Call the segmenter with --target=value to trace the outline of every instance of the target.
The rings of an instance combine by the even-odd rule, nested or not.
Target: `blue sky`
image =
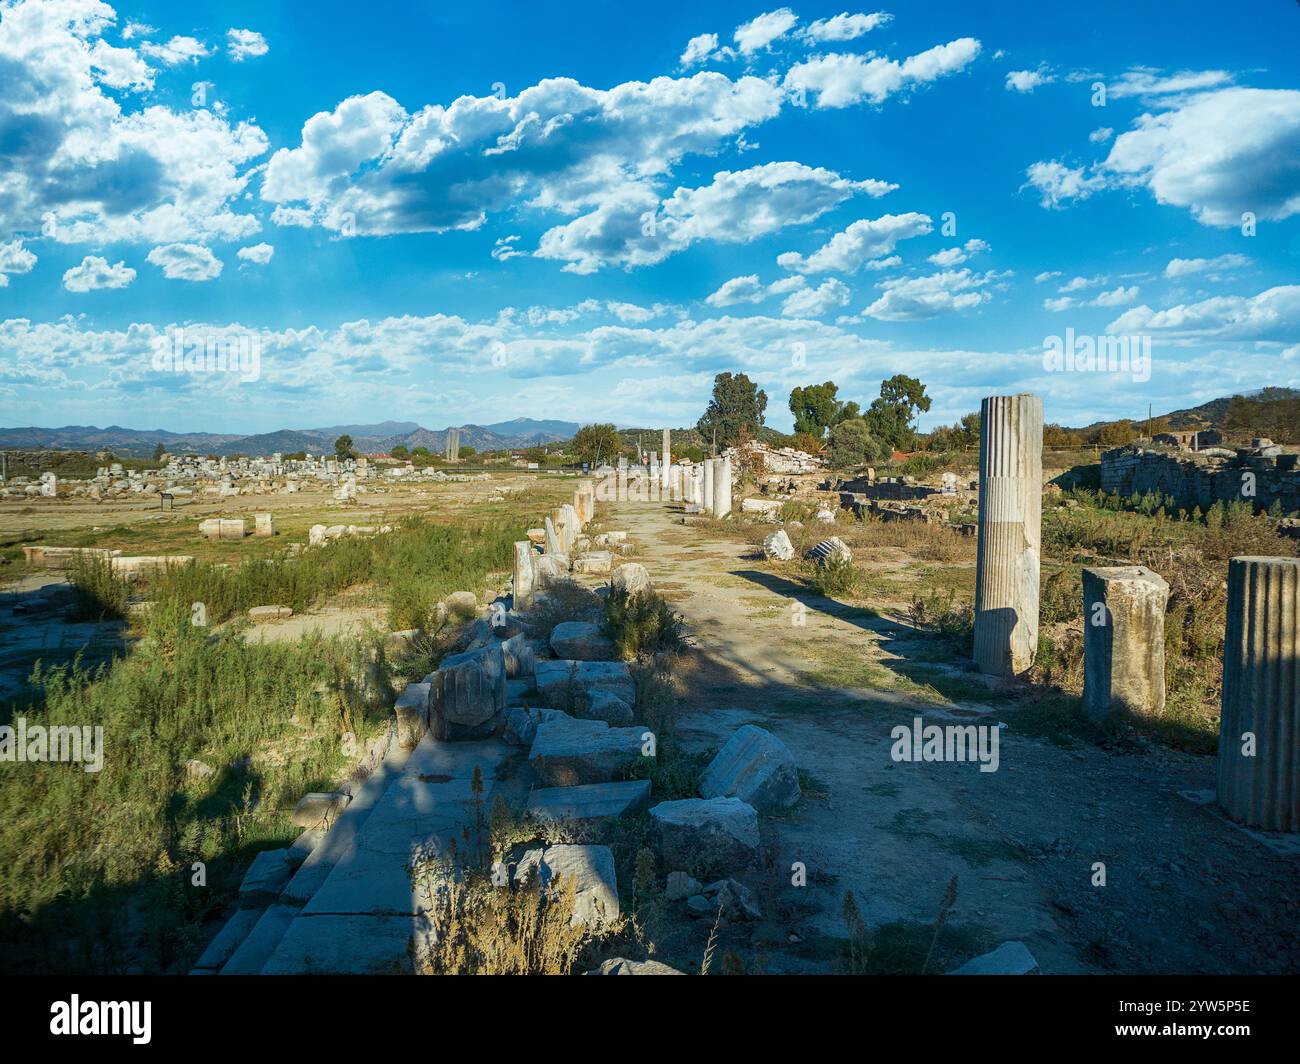
[[[1027,389],[1043,394],[1049,420],[1072,424],[1177,407],[1274,383],[1300,386],[1300,5],[1282,0],[1164,4],[911,3],[890,5],[650,4],[629,12],[595,4],[364,5],[213,3],[109,5],[91,0],[0,1],[0,424],[80,424],[238,432],[395,418],[436,426],[528,416],[655,426],[694,423],[717,371],[746,371],[769,392],[769,424],[788,430],[790,387],[832,379],[863,403],[896,371],[920,376],[935,400],[925,424],[953,421],[988,394]],[[1151,337],[1151,372],[1048,372],[1043,344],[1064,333]],[[179,327],[189,342],[256,340],[256,373],[171,372],[154,355]]]

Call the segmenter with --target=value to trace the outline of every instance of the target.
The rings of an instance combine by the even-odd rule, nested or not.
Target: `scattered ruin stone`
[[[645,566],[634,562],[627,562],[612,571],[611,585],[614,589],[623,591],[630,597],[651,589],[651,583],[648,571]]]
[[[592,927],[599,927],[616,921],[619,915],[619,905],[613,853],[608,846],[599,845],[556,844],[542,849],[529,849],[517,864],[515,882],[523,882],[533,875],[538,877],[544,892],[555,893],[564,888],[564,880],[570,878],[576,882],[576,900],[572,923]]]
[[[754,498],[748,498],[741,501],[741,513],[754,513],[774,518],[779,515],[784,505],[783,501]]]
[[[266,907],[276,901],[290,877],[292,870],[288,857],[288,849],[274,849],[259,852],[248,869],[239,888],[239,906],[246,909]]]
[[[254,535],[258,537],[273,537],[276,533],[273,515],[270,513],[255,513],[255,524]]]
[[[250,608],[248,612],[249,618],[255,622],[284,619],[293,616],[293,611],[291,607],[276,605],[264,605]]]
[[[737,797],[763,813],[783,812],[796,805],[801,796],[797,767],[793,755],[781,740],[767,731],[754,725],[745,725],[738,730],[717,754],[705,770],[700,779],[699,792],[704,799],[725,796]]]
[[[513,605],[517,609],[525,610],[531,607],[536,583],[533,545],[529,540],[514,542],[514,562],[512,584]]]
[[[605,575],[610,573],[613,562],[612,552],[606,551],[590,551],[576,555],[573,561],[573,572],[588,575]]]
[[[1008,677],[1022,674],[1032,666],[1038,644],[1041,523],[1043,408],[1041,398],[1028,394],[984,398],[981,411],[979,517],[973,659],[981,671],[989,675]]]
[[[600,625],[579,621],[567,621],[556,625],[552,632],[549,645],[552,652],[557,658],[585,661],[606,661],[616,658],[616,649],[614,643],[603,631]]]
[[[746,886],[733,878],[725,878],[713,882],[702,888],[700,894],[709,899],[711,907],[715,910],[721,906],[724,915],[734,919],[762,919],[762,913],[758,906],[753,892]]]
[[[501,645],[504,656],[506,673],[508,679],[532,676],[536,661],[536,646],[523,631],[502,641]]]
[[[413,750],[423,737],[429,726],[432,683],[420,682],[408,684],[396,701],[394,707],[397,726],[397,740],[402,749]]]
[[[852,550],[838,537],[832,537],[818,543],[808,551],[807,557],[819,564],[825,564],[833,558],[840,559],[846,562],[852,562]]]
[[[757,814],[753,807],[738,798],[723,797],[707,799],[695,798],[663,802],[651,808],[650,814],[664,864],[699,875],[748,868],[756,861],[759,843]]]
[[[655,960],[634,961],[623,958],[611,958],[601,963],[599,967],[584,974],[589,976],[598,975],[602,976],[611,975],[619,976],[638,975],[646,976],[661,975],[684,975],[684,973]]]
[[[345,809],[352,798],[342,790],[332,792],[314,792],[304,795],[295,808],[291,821],[295,826],[311,830],[323,825],[332,824]]]
[[[667,900],[672,901],[682,900],[692,895],[700,894],[702,887],[699,881],[682,871],[673,871],[668,874],[665,890],[665,896]]]
[[[641,756],[644,728],[612,728],[603,721],[563,717],[553,718],[538,725],[529,760],[539,782],[548,787],[568,787],[583,784],[610,782],[622,777]]]
[[[625,662],[607,661],[578,661],[563,659],[536,662],[534,670],[535,685],[544,702],[554,708],[567,710],[575,704],[584,705],[589,692],[597,688],[609,691],[630,705],[635,705],[635,687],[629,667]]]
[[[384,651],[387,656],[394,657],[409,653],[416,645],[423,634],[420,629],[407,629],[390,632],[385,638]]]
[[[460,738],[465,729],[472,729],[485,724],[501,711],[505,703],[505,665],[504,656],[499,643],[489,645],[444,658],[434,676],[430,696],[430,725],[438,739]]]
[[[502,732],[502,741],[510,745],[531,746],[535,739],[537,727],[542,723],[557,716],[568,716],[561,711],[547,707],[508,706],[504,712],[504,726]]]
[[[1032,975],[1041,974],[1038,963],[1023,942],[1011,941],[1002,944],[997,949],[972,959],[947,974],[952,975]]]
[[[442,600],[447,607],[450,614],[465,619],[475,617],[478,613],[478,597],[473,591],[459,591],[452,593]]]
[[[327,527],[322,524],[315,524],[309,530],[309,546],[318,546],[323,545],[326,541],[326,535]]]
[[[200,760],[191,759],[186,761],[183,767],[185,777],[187,781],[199,781],[212,776],[215,770],[211,766]]]
[[[1140,715],[1159,715],[1165,708],[1165,649],[1164,622],[1170,587],[1161,576],[1142,566],[1084,568],[1082,575],[1084,619],[1084,682],[1082,704],[1087,715],[1101,720],[1117,709]]]
[[[767,558],[782,561],[788,561],[794,558],[795,550],[789,536],[783,528],[766,535],[763,541],[763,552]]]
[[[1229,561],[1219,753],[1217,768],[1217,801],[1232,819],[1246,825],[1276,832],[1300,832],[1300,667],[1300,558],[1241,556]]]
[[[650,780],[633,780],[562,787],[535,788],[529,796],[527,809],[530,816],[543,821],[585,821],[620,816],[639,811],[648,806],[650,797]]]
[[[632,724],[634,720],[634,712],[631,705],[612,691],[595,687],[587,692],[584,714],[587,718],[601,720],[615,726],[624,726]]]
[[[834,511],[824,506],[818,508],[815,514],[815,520],[824,524],[833,524],[836,519],[836,515]]]

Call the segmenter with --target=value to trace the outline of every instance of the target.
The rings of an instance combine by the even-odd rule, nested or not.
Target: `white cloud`
[[[781,88],[757,77],[730,78],[708,70],[688,77],[624,83],[608,90],[589,89],[568,78],[548,79],[509,98],[462,96],[447,106],[431,105],[411,115],[383,92],[354,97],[306,121],[300,147],[276,151],[267,166],[262,194],[268,201],[308,213],[315,224],[338,231],[351,224],[359,235],[475,229],[492,213],[517,205],[575,216],[598,209],[610,214],[635,199],[646,205],[683,156],[715,154],[747,129],[777,115],[783,100]]]
[[[1027,185],[1036,188],[1040,194],[1042,206],[1046,208],[1060,208],[1067,200],[1084,199],[1106,186],[1105,178],[1085,174],[1083,167],[1071,168],[1058,161],[1033,163],[1027,170]]]
[[[272,259],[275,249],[271,244],[264,242],[241,248],[237,252],[237,257],[245,262],[257,265],[265,265]]]
[[[23,239],[16,239],[8,242],[0,243],[0,287],[8,287],[10,274],[24,274],[30,272],[38,260],[36,255],[25,247]]]
[[[246,29],[231,28],[227,32],[227,51],[229,56],[233,61],[240,62],[247,58],[264,56],[268,52],[269,47],[265,38],[261,33]]]
[[[884,12],[877,12],[870,14],[855,14],[843,13],[827,19],[818,19],[799,32],[799,36],[811,43],[838,42],[853,40],[891,21],[893,16]]]
[[[161,268],[165,278],[199,282],[212,280],[222,272],[222,264],[207,246],[185,243],[174,243],[153,248],[146,257],[149,262]]]
[[[139,37],[147,37],[152,35],[157,32],[155,27],[148,24],[129,19],[122,31],[122,39],[129,40]]]
[[[1159,311],[1144,305],[1128,310],[1106,328],[1108,332],[1126,334],[1160,331],[1181,337],[1292,342],[1300,330],[1300,284],[1271,288],[1252,297],[1234,296],[1219,296],[1191,304],[1181,304]]]
[[[782,253],[776,260],[783,268],[805,274],[828,272],[852,273],[864,265],[871,269],[869,261],[891,254],[899,241],[927,234],[933,230],[931,220],[927,215],[912,212],[900,215],[887,214],[875,219],[860,219],[832,237],[825,245],[807,257],[795,252]]]
[[[211,54],[211,50],[203,43],[190,36],[174,36],[166,42],[161,44],[146,41],[140,45],[140,52],[169,66],[176,65],[186,62],[196,63],[201,59]]]
[[[231,124],[215,112],[187,106],[178,112],[162,104],[143,105],[139,96],[153,88],[154,73],[142,51],[108,44],[102,36],[113,18],[111,9],[95,0],[62,0],[57,4],[22,0],[6,5],[0,24],[0,62],[7,91],[0,95],[0,130],[15,131],[5,138],[6,168],[0,182],[0,217],[7,234],[40,230],[56,242],[108,244],[119,241],[162,242],[186,239],[238,239],[260,228],[255,216],[233,212],[231,204],[244,194],[248,163],[266,150],[263,131],[248,123]]]
[[[768,47],[775,41],[785,36],[798,22],[797,16],[787,7],[758,16],[736,28],[733,38],[741,55],[747,56]]]
[[[955,271],[944,271],[933,275],[889,280],[879,284],[884,294],[862,312],[866,316],[888,321],[904,321],[928,319],[946,313],[969,309],[989,300],[992,294],[986,288],[1001,276],[993,273],[974,274],[968,268]]]
[[[884,57],[834,53],[809,59],[797,64],[786,74],[783,84],[787,90],[816,94],[815,106],[819,108],[841,108],[853,105],[865,99],[877,105],[894,94],[961,70],[974,60],[980,51],[980,42],[967,36],[910,57],[901,63]]]
[[[1061,276],[1061,271],[1042,271],[1034,277],[1034,284],[1040,284],[1057,277]]]
[[[1138,296],[1139,292],[1138,286],[1125,287],[1121,285],[1115,289],[1099,293],[1088,305],[1095,307],[1114,307],[1126,305],[1133,302]]]
[[[1021,93],[1031,93],[1038,87],[1055,81],[1055,77],[1045,64],[1041,64],[1036,70],[1023,70],[1011,71],[1006,75],[1005,88],[1009,91],[1015,91]]]
[[[1073,297],[1067,296],[1056,298],[1046,298],[1043,303],[1045,309],[1052,312],[1060,312],[1071,308],[1076,305],[1076,301]]]
[[[690,39],[679,60],[681,67],[688,68],[705,63],[718,51],[718,39],[717,34],[707,33],[698,35]]]
[[[565,262],[564,270],[587,275],[608,264],[631,267],[655,264],[701,240],[723,243],[746,243],[789,226],[808,223],[858,192],[878,195],[887,185],[877,181],[850,181],[833,172],[792,162],[775,162],[739,171],[720,171],[709,184],[694,189],[680,188],[662,202],[644,186],[632,185],[609,197],[595,210],[543,234],[536,256]]]
[[[762,285],[757,274],[751,274],[730,279],[724,283],[704,300],[710,305],[720,308],[740,304],[756,304],[768,298],[769,292],[766,286]]]
[[[1164,269],[1164,276],[1168,278],[1178,278],[1199,273],[1240,269],[1250,265],[1251,261],[1248,257],[1235,253],[1227,253],[1213,258],[1193,258],[1189,259],[1177,258],[1171,259]]]
[[[1157,68],[1134,68],[1118,78],[1106,83],[1108,96],[1115,99],[1136,96],[1154,97],[1200,91],[1230,85],[1234,79],[1231,73],[1224,71],[1184,71],[1166,75]]]
[[[1067,293],[1082,290],[1086,288],[1099,286],[1108,283],[1109,277],[1105,275],[1097,275],[1092,277],[1076,276],[1057,290],[1061,293]]]
[[[495,260],[504,262],[512,258],[524,255],[516,246],[521,237],[517,234],[511,234],[497,239],[491,252],[491,257]]]
[[[972,256],[989,250],[989,245],[983,240],[973,238],[966,241],[964,245],[945,249],[928,257],[927,261],[935,265],[946,269],[964,263]]]
[[[1090,143],[1098,144],[1107,142],[1114,136],[1114,130],[1110,127],[1099,127],[1091,132],[1088,138]]]
[[[781,312],[784,317],[815,318],[823,316],[846,305],[850,301],[851,293],[847,286],[837,279],[831,278],[815,288],[809,287],[798,290],[789,295],[782,304]]]
[[[126,287],[133,282],[137,275],[136,270],[126,266],[123,260],[111,265],[103,257],[87,255],[80,264],[65,271],[63,275],[63,287],[69,291],[82,293],[99,289],[118,289]]]
[[[1279,221],[1300,213],[1300,91],[1231,88],[1194,96],[1167,112],[1139,116],[1135,129],[1118,136],[1103,166],[1121,182],[1146,186],[1159,203],[1188,209],[1201,224],[1224,227],[1241,225],[1243,211],[1251,211],[1261,220]]]

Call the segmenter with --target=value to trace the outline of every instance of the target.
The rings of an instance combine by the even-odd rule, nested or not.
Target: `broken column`
[[[1169,592],[1168,583],[1158,574],[1143,566],[1084,568],[1082,576],[1084,611],[1084,669],[1083,708],[1089,716],[1100,720],[1116,709],[1139,715],[1161,714],[1165,704],[1164,650],[1164,621]]]
[[[1038,639],[1041,505],[1042,480],[1041,473],[1043,411],[1041,398],[1024,393],[1013,396],[991,396],[982,401],[981,420],[977,578],[974,629],[974,660],[983,673],[1006,677],[1020,675],[1033,665]]]
[[[716,460],[713,508],[714,516],[721,518],[726,516],[731,512],[732,504],[732,481],[731,464],[728,456]]]
[[[1229,563],[1228,588],[1216,800],[1232,819],[1252,827],[1281,832],[1300,832],[1300,559],[1292,557],[1235,557]]]
[[[514,542],[513,595],[513,606],[517,610],[530,608],[532,602],[535,582],[533,561],[534,553],[531,541],[526,540]]]
[[[703,466],[703,497],[701,501],[703,512],[711,514],[713,509],[714,497],[715,467],[713,459],[705,459]]]
[[[545,550],[548,555],[563,553],[563,548],[557,531],[551,516],[546,516],[544,520],[545,542]]]

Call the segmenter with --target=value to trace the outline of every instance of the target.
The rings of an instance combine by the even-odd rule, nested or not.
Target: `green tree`
[[[420,445],[412,449],[411,453],[411,457],[426,458],[430,456],[430,450],[425,446]]]
[[[473,457],[477,452],[473,446],[467,445],[459,446],[458,454],[461,459],[467,459]]]
[[[338,458],[345,458],[354,457],[353,440],[351,436],[347,434],[343,434],[336,439],[334,443],[334,452]]]
[[[793,388],[789,397],[789,407],[794,417],[795,433],[808,435],[818,440],[822,439],[826,431],[840,419],[838,415],[844,404],[837,399],[837,385],[830,380],[822,384]]]
[[[715,376],[712,398],[706,411],[697,424],[697,430],[710,444],[715,443],[719,449],[737,445],[746,429],[752,436],[757,436],[758,430],[764,423],[767,395],[744,374],[725,372]]]
[[[865,416],[865,420],[872,436],[894,449],[907,451],[915,448],[916,434],[913,422],[918,412],[925,412],[930,409],[931,399],[925,395],[925,386],[918,380],[902,374],[898,374],[882,382],[879,398],[873,401]]]
[[[404,459],[408,457],[410,453],[408,449],[405,445],[400,444],[393,447],[389,452],[391,457],[395,459]]]
[[[833,427],[830,433],[829,460],[832,466],[842,469],[882,461],[890,455],[889,445],[873,436],[866,421],[860,417],[843,421]]]
[[[525,449],[523,453],[523,457],[526,462],[540,465],[545,462],[546,456],[545,448],[538,446],[532,446]]]
[[[156,446],[153,453],[153,462],[160,462],[166,452],[166,449],[160,441]]]
[[[613,460],[622,450],[622,440],[613,424],[609,423],[584,425],[575,435],[570,448],[580,461],[588,463],[593,466]]]

